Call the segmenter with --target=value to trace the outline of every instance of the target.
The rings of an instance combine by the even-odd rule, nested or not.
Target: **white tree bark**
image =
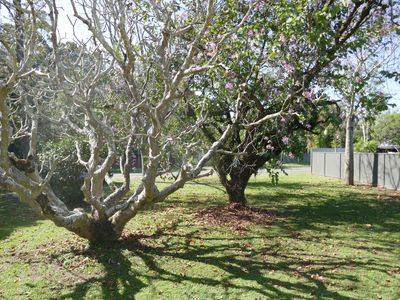
[[[346,126],[345,149],[345,167],[344,176],[346,185],[354,185],[354,118],[353,114],[350,114],[346,119]]]

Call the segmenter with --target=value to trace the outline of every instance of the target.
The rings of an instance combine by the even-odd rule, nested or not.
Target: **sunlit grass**
[[[194,214],[198,209],[226,204],[226,197],[215,177],[202,179],[199,184],[191,183],[164,202],[147,209],[129,223],[126,233],[132,237],[122,242],[92,246],[48,221],[36,218],[28,208],[6,194],[0,195],[0,299],[213,299],[399,299],[400,295],[400,199],[394,193],[365,187],[346,187],[339,181],[302,174],[281,177],[279,186],[272,186],[266,175],[261,175],[252,180],[247,191],[249,204],[275,212],[278,218],[267,225],[252,226],[246,231],[237,232],[223,227],[200,226],[194,221]]]

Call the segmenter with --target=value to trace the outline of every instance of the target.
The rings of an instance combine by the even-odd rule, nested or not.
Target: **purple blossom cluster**
[[[265,2],[263,1],[259,1],[254,7],[256,11],[258,11],[262,10],[265,6]]]
[[[229,90],[231,90],[235,87],[234,86],[231,82],[229,82],[225,84],[225,88]]]
[[[365,115],[367,111],[364,107],[359,107],[357,112],[362,115]]]
[[[303,91],[302,95],[304,95],[302,96],[309,100],[313,100],[315,95],[314,95],[312,91],[309,90]]]
[[[280,63],[281,65],[285,71],[285,72],[289,73],[289,74],[294,72],[295,71],[295,67],[291,64],[285,61],[281,61]]]

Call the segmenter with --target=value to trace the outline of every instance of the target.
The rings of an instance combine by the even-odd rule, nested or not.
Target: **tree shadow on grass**
[[[286,248],[269,243],[262,247],[256,247],[250,250],[243,245],[271,238],[295,239],[327,246],[329,244],[323,237],[330,235],[333,226],[356,226],[355,233],[349,236],[342,232],[335,232],[335,241],[348,242],[352,250],[368,250],[391,251],[395,248],[388,240],[378,237],[380,232],[394,233],[400,231],[400,202],[396,200],[392,201],[377,201],[373,193],[366,195],[355,190],[347,189],[334,193],[315,190],[316,184],[282,183],[279,190],[269,195],[254,192],[249,198],[252,205],[269,209],[275,209],[279,217],[272,226],[276,231],[270,231],[267,227],[253,232],[241,237],[211,238],[201,234],[198,230],[210,230],[184,224],[184,234],[178,234],[176,230],[177,224],[172,228],[166,227],[152,235],[135,234],[115,243],[92,246],[82,254],[97,259],[104,269],[104,274],[99,278],[90,278],[76,285],[73,290],[65,298],[77,299],[85,297],[93,285],[101,285],[102,299],[123,299],[130,298],[157,282],[170,282],[171,286],[182,284],[193,286],[203,286],[206,291],[216,289],[220,297],[227,298],[248,293],[275,299],[292,299],[309,295],[317,298],[338,299],[348,299],[349,295],[344,295],[345,288],[335,290],[328,286],[326,282],[349,282],[349,289],[358,284],[359,278],[354,270],[346,273],[335,271],[344,268],[381,272],[395,267],[382,260],[365,258],[361,259],[338,257],[322,252],[312,256],[311,261],[307,260],[310,255],[306,249]],[[356,245],[357,233],[362,233],[368,236],[368,228],[364,225],[370,225],[378,234],[374,236],[374,249],[369,246]],[[208,272],[194,273],[186,270],[182,267],[185,263],[200,266]],[[144,269],[132,264],[132,260],[140,260],[146,265]],[[169,265],[162,262],[166,260],[176,261],[176,270]],[[212,269],[217,269],[224,274],[218,278],[212,274]],[[201,240],[204,244],[192,244],[192,240]],[[256,188],[258,183],[251,183],[252,188]],[[238,242],[233,244],[228,243],[233,239]],[[302,235],[304,230],[308,231],[308,235]],[[193,294],[188,297],[193,298],[198,295]],[[284,276],[273,276],[278,273]]]
[[[163,232],[151,235],[137,234],[111,244],[98,244],[79,254],[95,258],[104,268],[104,275],[100,278],[92,278],[76,285],[73,291],[62,298],[67,299],[77,299],[84,298],[92,286],[101,284],[102,299],[129,299],[156,281],[168,282],[172,285],[189,284],[193,286],[203,286],[205,291],[218,287],[219,297],[227,299],[234,296],[248,293],[275,299],[294,299],[306,295],[331,299],[348,299],[348,297],[327,287],[325,281],[333,280],[339,282],[345,281],[357,283],[358,278],[350,274],[341,274],[333,272],[322,280],[320,275],[338,268],[355,267],[367,270],[377,270],[381,271],[388,266],[375,261],[362,262],[354,260],[321,255],[312,260],[312,269],[294,251],[281,252],[272,247],[253,249],[251,255],[243,254],[247,249],[242,245],[251,241],[264,239],[263,235],[237,238],[238,243],[230,246],[227,238],[203,239],[204,243],[211,242],[215,245],[196,245],[186,242],[198,237],[198,229],[183,234],[179,234],[172,232]],[[187,263],[200,265],[207,270],[206,274],[194,274],[182,267]],[[138,258],[145,264],[146,268],[140,271],[130,262],[133,257]],[[176,268],[171,268],[161,262],[166,259],[176,261]],[[212,270],[216,268],[226,274],[221,278],[216,278]],[[188,293],[187,297],[192,298],[200,295],[193,294]],[[276,273],[285,274],[286,278],[281,279]],[[151,294],[150,296],[163,298],[163,295]],[[273,262],[268,259],[273,257]]]
[[[87,251],[71,251],[77,254],[93,258],[104,268],[104,274],[99,278],[91,278],[76,285],[73,291],[62,298],[69,299],[77,299],[86,297],[91,287],[101,285],[102,299],[123,299],[132,298],[138,293],[156,281],[170,282],[171,286],[188,283],[197,286],[202,285],[206,291],[213,288],[218,288],[218,295],[227,299],[237,294],[232,294],[232,290],[239,294],[251,293],[261,296],[283,299],[292,299],[303,295],[311,295],[333,299],[349,299],[337,291],[330,290],[318,275],[326,272],[348,266],[381,271],[389,266],[374,261],[362,262],[350,259],[344,259],[322,254],[313,258],[311,269],[298,271],[304,266],[308,268],[301,255],[307,256],[310,254],[305,252],[300,255],[298,251],[275,249],[273,245],[249,250],[246,245],[266,238],[261,235],[255,235],[236,237],[233,245],[228,242],[233,238],[207,237],[202,237],[201,230],[208,230],[185,224],[186,233],[182,234],[175,232],[179,224],[175,223],[171,227],[162,229],[154,234],[131,234],[117,242],[92,245]],[[207,270],[206,274],[189,274],[182,266],[186,263],[197,264]],[[332,273],[329,280],[357,282],[357,276]],[[145,270],[137,268],[131,261],[138,257],[146,266]],[[216,268],[225,273],[222,279],[216,279],[212,272]],[[176,269],[162,263],[164,259],[175,261]],[[279,279],[273,273],[284,273],[287,278]],[[201,241],[206,244],[192,244],[193,240]],[[200,295],[192,294],[191,298]],[[242,280],[239,284],[237,279]],[[273,261],[268,260],[273,257]]]
[[[251,181],[248,188],[248,202],[250,206],[261,208],[276,214],[280,218],[274,224],[284,230],[291,231],[313,230],[329,234],[331,226],[349,225],[358,226],[364,230],[371,230],[375,232],[400,232],[400,196],[390,191],[383,194],[373,189],[364,191],[365,187],[350,188],[327,182],[323,184],[310,183],[282,182],[277,188],[268,182],[258,181]],[[194,198],[192,202],[187,201],[183,202],[176,199],[171,199],[158,208],[163,209],[168,205],[182,207],[191,212],[210,206],[209,202]],[[217,200],[212,200],[212,205],[222,205],[228,203]]]
[[[400,222],[391,222],[400,216],[400,197],[387,195],[382,196],[374,192],[366,194],[354,189],[346,189],[340,190],[339,186],[331,186],[337,190],[333,193],[324,190],[315,192],[318,185],[313,184],[293,183],[282,183],[280,189],[270,194],[263,194],[257,193],[249,196],[249,201],[251,205],[266,209],[270,209],[274,210],[282,217],[286,220],[285,224],[289,224],[299,230],[304,229],[313,229],[312,224],[316,223],[330,225],[353,224],[373,224],[378,225],[375,229],[389,232],[400,231]],[[249,185],[254,188],[263,184],[261,183],[253,182]]]
[[[11,193],[1,190],[0,191],[0,240],[6,239],[16,228],[23,227],[31,226],[35,224],[39,218],[25,203],[20,202],[16,196]]]
[[[91,288],[97,288],[100,286],[102,297],[102,299],[129,299],[147,285],[139,279],[131,262],[122,252],[124,250],[120,243],[116,242],[117,243],[103,243],[92,245],[89,249],[82,252],[80,251],[72,250],[71,252],[95,259],[104,269],[103,276],[99,277],[93,277],[88,279],[83,277],[71,293],[61,296],[54,299],[85,299]]]
[[[268,210],[275,211],[279,218],[274,224],[284,233],[288,236],[296,234],[302,239],[308,239],[302,233],[307,230],[309,236],[320,237],[313,242],[323,243],[320,238],[325,237],[337,236],[339,231],[353,231],[354,233],[343,236],[341,241],[355,248],[355,243],[363,243],[368,242],[375,245],[368,248],[361,246],[356,248],[373,251],[395,252],[397,248],[393,242],[393,235],[400,232],[400,197],[395,193],[389,190],[382,194],[375,190],[369,190],[362,192],[363,187],[349,188],[345,187],[341,189],[336,185],[329,186],[329,182],[322,190],[316,189],[319,185],[306,183],[282,183],[281,188],[273,193],[266,195],[258,193],[251,195],[249,199],[252,205]],[[263,184],[256,182],[250,183],[254,188]]]

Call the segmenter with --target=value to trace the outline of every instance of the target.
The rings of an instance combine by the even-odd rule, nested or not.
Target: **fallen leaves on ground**
[[[203,209],[199,211],[195,214],[195,218],[198,223],[204,225],[215,225],[228,227],[235,230],[245,230],[248,226],[256,224],[265,224],[276,218],[275,214],[262,209],[253,208],[234,203],[224,206],[220,206],[209,208]]]

